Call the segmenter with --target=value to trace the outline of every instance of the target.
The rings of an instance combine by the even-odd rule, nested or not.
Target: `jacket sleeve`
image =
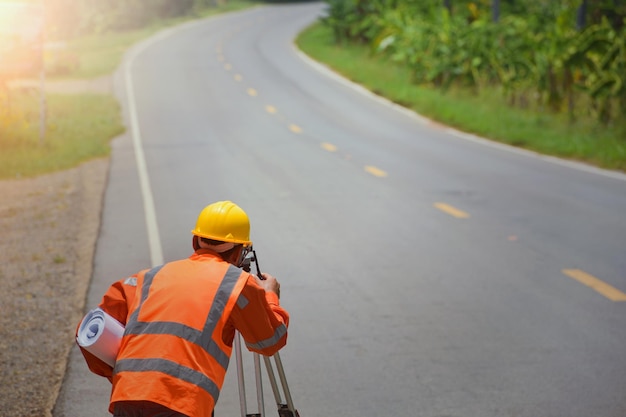
[[[116,282],[108,289],[99,305],[101,309],[124,325],[126,324],[128,315],[128,310],[134,299],[137,286],[137,275],[132,276]],[[79,346],[90,370],[96,374],[105,377],[111,381],[113,368],[84,349]],[[75,331],[77,335],[80,325],[80,321]]]
[[[254,277],[250,274],[231,315],[230,322],[233,327],[240,332],[248,349],[266,356],[272,356],[285,345],[287,340],[287,329],[289,322],[289,314],[279,304],[279,298],[275,293],[266,291],[256,283]],[[228,339],[232,344],[232,334]]]

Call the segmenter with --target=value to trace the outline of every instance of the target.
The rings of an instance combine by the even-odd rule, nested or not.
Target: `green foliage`
[[[619,116],[626,117],[626,37],[623,32],[619,33],[611,27],[607,20],[603,20],[600,24],[591,26],[581,35],[572,49],[568,62],[571,66],[574,66],[580,75],[576,81],[576,87],[587,94],[592,99],[593,109],[597,111],[599,119],[606,123],[610,121],[612,117],[611,110],[613,102],[618,102]]]
[[[499,86],[511,104],[544,108],[556,113],[566,110],[572,120],[581,112],[592,113],[602,124],[623,123],[626,107],[625,31],[622,25],[616,25],[616,16],[626,17],[626,9],[618,5],[611,9],[605,0],[590,6],[592,24],[580,33],[575,27],[580,0],[538,1],[503,1],[503,16],[499,22],[492,22],[491,1],[454,1],[450,12],[440,1],[396,0],[329,0],[330,9],[324,23],[334,30],[336,41],[367,43],[373,53],[380,53],[412,70],[414,82],[448,90],[452,86],[466,87],[476,94],[486,86]],[[598,20],[598,14],[606,16]]]
[[[378,14],[390,6],[393,1],[379,0],[328,0],[329,8],[329,13],[326,17],[322,18],[322,22],[332,28],[336,41],[339,42],[349,40],[367,43],[375,36],[380,27]]]

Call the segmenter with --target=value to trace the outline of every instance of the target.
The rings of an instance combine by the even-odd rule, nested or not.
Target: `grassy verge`
[[[78,95],[48,95],[48,124],[45,139],[40,144],[39,129],[39,104],[38,97],[31,95],[23,95],[13,98],[11,108],[0,115],[0,178],[12,178],[29,177],[73,167],[84,161],[109,154],[109,140],[123,131],[118,104],[112,96],[80,94]]]
[[[626,171],[626,128],[617,126],[598,126],[594,121],[581,119],[570,125],[564,116],[551,114],[539,109],[525,110],[508,106],[499,91],[485,90],[478,96],[460,90],[444,92],[411,83],[411,74],[408,68],[390,64],[385,58],[372,56],[368,47],[348,44],[335,45],[330,29],[318,23],[305,30],[296,41],[301,50],[313,58],[326,64],[342,75],[360,84],[376,93],[432,119],[466,132],[470,132],[491,139],[545,154],[587,162],[605,168]]]

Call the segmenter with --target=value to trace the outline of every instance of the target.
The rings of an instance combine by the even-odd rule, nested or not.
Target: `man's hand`
[[[255,276],[257,283],[263,288],[267,291],[271,291],[277,294],[280,299],[280,285],[276,278],[271,275],[267,273],[262,273],[263,280],[257,276]]]

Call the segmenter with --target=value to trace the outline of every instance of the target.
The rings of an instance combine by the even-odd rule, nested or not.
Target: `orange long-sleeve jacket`
[[[152,401],[189,416],[210,415],[221,389],[231,353],[235,330],[239,331],[249,349],[267,356],[273,355],[286,344],[289,315],[279,304],[278,296],[261,288],[252,275],[234,267],[209,250],[199,249],[190,258],[169,263],[164,266],[142,271],[128,278],[115,282],[104,295],[99,307],[126,326],[125,332],[114,369],[85,350],[81,350],[91,371],[107,378],[113,383],[110,410],[116,401]]]

